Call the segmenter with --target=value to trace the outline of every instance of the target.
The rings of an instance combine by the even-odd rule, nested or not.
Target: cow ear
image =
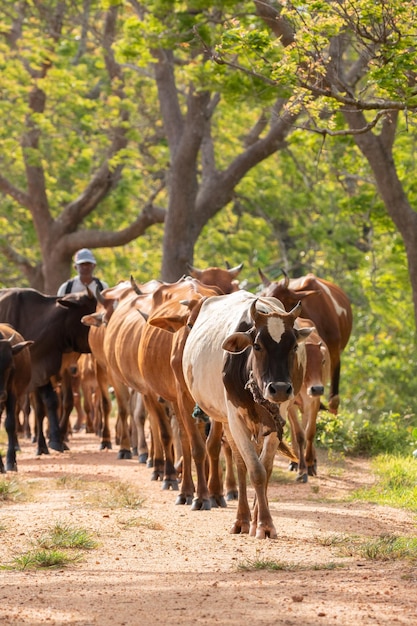
[[[27,340],[27,341],[20,342],[12,346],[12,354],[15,355],[19,353],[25,348],[33,344],[35,342],[31,340]]]
[[[103,314],[101,313],[96,313],[94,314],[86,315],[81,318],[81,323],[87,326],[91,326],[100,327],[103,323]]]
[[[306,340],[309,336],[315,329],[315,327],[305,327],[307,328],[295,329],[295,330],[297,338],[297,343],[300,343]]]
[[[222,348],[229,353],[237,354],[241,353],[247,349],[248,347],[252,346],[253,342],[250,336],[246,333],[241,332],[237,332],[232,334],[223,341]]]
[[[150,318],[148,320],[148,324],[166,331],[173,333],[177,332],[179,329],[184,327],[186,323],[186,319],[182,316],[176,315],[166,316]]]

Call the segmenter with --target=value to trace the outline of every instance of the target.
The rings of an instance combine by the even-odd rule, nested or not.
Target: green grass
[[[13,570],[38,569],[53,569],[62,568],[79,561],[83,558],[80,553],[71,554],[65,551],[59,550],[39,549],[35,549],[19,555],[13,558],[11,563],[6,565],[1,565],[0,569]]]
[[[96,507],[105,508],[116,509],[120,508],[135,509],[141,508],[144,500],[138,493],[136,488],[130,484],[117,481],[113,481],[113,482],[102,484],[100,489],[87,497],[89,503]]]
[[[66,524],[58,522],[49,530],[49,532],[38,539],[37,542],[40,547],[51,550],[60,548],[67,549],[77,549],[90,550],[97,547],[97,543],[86,529],[74,528]]]
[[[0,478],[0,504],[3,502],[14,502],[20,500],[24,498],[24,492],[21,487],[19,483],[16,479]]]
[[[333,534],[315,538],[321,546],[336,547],[341,556],[358,558],[362,558],[367,560],[382,561],[406,560],[417,561],[417,538],[411,537],[403,537],[392,534],[386,534],[375,537],[362,537],[355,535]]]
[[[148,518],[140,517],[136,517],[123,520],[119,520],[118,522],[124,529],[139,527],[146,528],[150,530],[164,530],[164,526],[158,522],[155,521]]]
[[[417,512],[417,459],[390,455],[380,455],[372,460],[372,468],[376,475],[376,482],[372,486],[356,490],[352,495],[352,499],[361,500],[378,504],[401,508]]]
[[[15,556],[9,564],[0,565],[0,569],[7,570],[42,569],[61,568],[78,562],[83,559],[82,551],[95,549],[97,542],[93,540],[89,532],[83,529],[75,528],[61,522],[57,522],[43,535],[34,541],[34,548]]]

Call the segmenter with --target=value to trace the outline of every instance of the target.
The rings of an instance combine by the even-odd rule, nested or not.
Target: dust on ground
[[[343,554],[338,538],[370,539],[383,535],[416,536],[416,517],[411,513],[347,499],[351,492],[374,481],[367,461],[356,459],[329,461],[323,456],[319,464],[319,477],[310,478],[308,484],[296,484],[294,474],[287,474],[287,462],[282,456],[276,459],[277,475],[269,490],[271,511],[279,539],[258,540],[249,536],[229,534],[236,512],[236,502],[229,502],[227,508],[208,511],[191,511],[190,507],[175,505],[176,492],[161,490],[161,482],[151,482],[151,469],[138,463],[138,459],[117,460],[117,446],[110,451],[99,451],[99,439],[94,434],[76,433],[70,440],[70,451],[35,457],[35,444],[21,440],[17,476],[8,473],[7,479],[29,488],[29,497],[24,501],[0,503],[0,564],[11,563],[16,556],[33,548],[37,539],[57,523],[87,530],[97,540],[97,548],[83,553],[83,561],[58,570],[0,570],[0,625],[7,626],[71,625],[80,626],[247,625],[383,625],[417,623],[417,566],[407,561],[382,562]],[[132,503],[112,505],[111,490],[122,491],[128,484],[141,502],[139,508],[132,508]],[[283,569],[255,569],[269,562]]]

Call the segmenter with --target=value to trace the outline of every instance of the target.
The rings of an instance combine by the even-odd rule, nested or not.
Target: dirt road
[[[34,445],[24,441],[18,459],[18,484],[30,490],[25,501],[0,503],[0,563],[4,565],[31,548],[39,537],[55,524],[60,523],[88,530],[99,543],[95,549],[84,552],[82,562],[55,570],[0,570],[0,625],[7,626],[71,625],[80,626],[254,625],[384,625],[417,623],[417,567],[408,561],[380,562],[342,552],[343,540],[356,538],[362,541],[391,533],[404,536],[416,536],[416,517],[394,509],[346,500],[349,493],[373,480],[364,461],[346,460],[339,464],[322,461],[319,467],[320,476],[303,485],[295,484],[293,474],[287,474],[285,458],[277,457],[278,478],[270,487],[271,512],[280,538],[260,541],[245,535],[229,535],[237,505],[205,512],[193,512],[186,506],[175,506],[175,493],[161,490],[161,483],[150,481],[151,470],[133,460],[117,460],[117,450],[100,453],[96,436],[78,433],[71,438],[69,452],[36,458]],[[116,495],[126,491],[125,503],[116,501]],[[275,570],[262,569],[267,564],[274,564]]]

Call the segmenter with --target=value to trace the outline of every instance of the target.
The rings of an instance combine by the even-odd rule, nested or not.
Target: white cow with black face
[[[266,491],[273,460],[277,448],[282,435],[282,420],[279,414],[279,405],[297,394],[303,381],[305,362],[304,341],[312,330],[308,328],[296,329],[295,323],[302,307],[298,306],[288,313],[276,298],[259,298],[249,292],[242,290],[228,295],[208,298],[203,304],[186,342],[183,355],[183,369],[185,380],[191,394],[201,409],[214,420],[223,422],[229,440],[235,451],[239,481],[239,497],[237,518],[232,529],[234,533],[247,532],[259,538],[277,536],[269,510]],[[257,499],[252,522],[246,494],[246,468],[256,492]],[[260,446],[266,427],[270,434],[260,458]]]

